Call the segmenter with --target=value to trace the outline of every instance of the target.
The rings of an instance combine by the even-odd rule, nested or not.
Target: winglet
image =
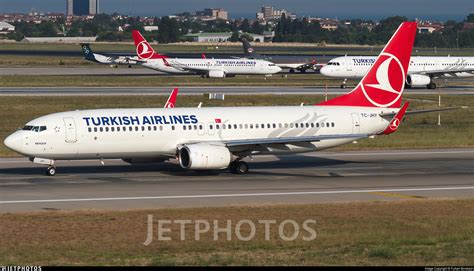
[[[165,104],[164,108],[174,108],[176,104],[176,100],[179,90],[178,88],[175,88],[170,95],[166,103]]]
[[[383,134],[387,135],[393,133],[397,131],[399,126],[403,120],[403,118],[407,109],[409,105],[409,102],[406,102],[401,108],[398,112],[393,118],[390,122],[390,123],[387,127],[382,133]]]

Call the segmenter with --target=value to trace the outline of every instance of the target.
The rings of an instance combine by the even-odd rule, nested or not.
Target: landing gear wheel
[[[46,173],[48,176],[54,176],[56,173],[56,168],[53,166],[49,167],[48,166]]]
[[[294,73],[296,71],[294,69],[290,69],[289,72],[290,73]]]
[[[235,161],[230,164],[230,169],[231,173],[236,174],[247,174],[249,170],[248,164],[246,162],[240,161]]]
[[[436,84],[434,83],[430,83],[427,85],[427,89],[436,89]]]

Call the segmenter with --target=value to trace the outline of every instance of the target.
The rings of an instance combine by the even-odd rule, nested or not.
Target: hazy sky
[[[271,5],[277,8],[283,8],[298,15],[346,18],[363,18],[378,19],[393,15],[402,15],[410,18],[435,19],[445,20],[450,19],[462,20],[470,13],[474,13],[474,0],[345,0],[237,0],[100,0],[100,11],[107,13],[117,12],[122,14],[159,16],[173,14],[179,12],[200,10],[207,7],[222,7],[228,10],[232,18],[245,17],[253,18],[256,12],[263,5]],[[45,12],[66,12],[66,0],[0,0],[0,13],[11,12],[27,12],[33,9]]]

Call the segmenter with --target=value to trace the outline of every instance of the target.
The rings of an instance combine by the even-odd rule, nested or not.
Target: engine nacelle
[[[206,144],[189,144],[191,145],[186,145],[179,150],[179,155],[178,157],[181,167],[188,169],[201,170],[214,170],[227,168],[231,162],[232,158],[232,154],[230,152],[226,147]]]
[[[416,74],[412,74],[407,76],[406,82],[409,86],[413,87],[417,87],[426,86],[431,83],[431,79],[429,76],[425,75]]]
[[[226,76],[225,72],[221,70],[211,70],[210,72],[209,70],[208,76],[211,78],[225,78]]]

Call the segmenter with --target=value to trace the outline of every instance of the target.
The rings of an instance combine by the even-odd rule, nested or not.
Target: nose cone
[[[283,71],[281,70],[283,69],[277,66],[275,67],[276,73]]]
[[[18,133],[13,133],[4,140],[4,145],[8,148],[16,152],[21,152],[21,148],[23,147],[22,140]]]
[[[330,71],[331,67],[326,65],[327,66],[323,66],[320,70],[320,73],[325,76],[330,76],[332,75]]]

